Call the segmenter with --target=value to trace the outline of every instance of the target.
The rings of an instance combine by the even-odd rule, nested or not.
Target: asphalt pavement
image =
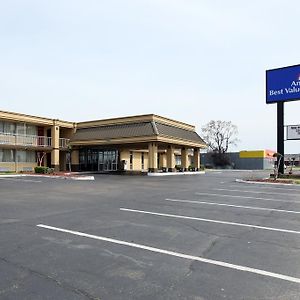
[[[24,177],[0,179],[0,299],[152,299],[196,299],[300,299],[300,186],[288,186],[239,183],[236,179],[266,176],[267,172],[235,171],[210,171],[203,175],[172,176],[164,177],[96,175],[94,181],[77,181],[58,179]]]

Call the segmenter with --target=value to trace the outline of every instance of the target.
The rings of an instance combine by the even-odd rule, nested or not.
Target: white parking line
[[[229,207],[238,208],[248,209],[257,210],[271,211],[288,213],[299,214],[300,214],[300,211],[286,210],[278,209],[266,208],[260,207],[244,206],[240,205],[236,205],[221,203],[212,202],[208,202],[193,200],[174,199],[167,198],[164,200],[168,201],[175,202],[189,203],[198,204],[212,205]]]
[[[300,284],[300,278],[285,275],[281,274],[253,268],[245,266],[237,265],[221,261],[209,259],[201,257],[186,254],[178,252],[170,251],[158,248],[140,244],[127,242],[125,241],[110,238],[88,234],[81,232],[60,228],[50,226],[42,224],[39,224],[38,227],[44,228],[50,230],[61,232],[83,237],[92,239],[99,240],[111,243],[144,250],[167,255],[181,258],[210,264],[227,268],[251,273],[269,277],[283,280]]]
[[[300,196],[300,193],[283,193],[279,193],[275,191],[273,192],[256,191],[245,190],[229,189],[217,188],[213,188],[213,190],[220,191],[238,192],[246,193],[263,194],[277,195],[292,196]]]
[[[20,179],[4,178],[0,178],[0,180],[6,180],[11,181],[18,182],[22,181],[20,182],[31,182],[40,183],[43,181],[37,180],[24,179]]]
[[[194,220],[213,223],[237,226],[260,229],[264,230],[282,232],[287,233],[300,234],[300,231],[291,230],[278,228],[268,227],[250,224],[241,223],[233,222],[218,220],[209,219],[194,217],[179,215],[160,213],[148,211],[139,210],[124,208],[120,208],[121,211],[126,211],[130,212],[146,214],[159,216],[166,217],[184,219]]]
[[[247,196],[231,195],[223,194],[205,193],[201,193],[197,192],[194,194],[198,195],[209,196],[226,197],[236,198],[251,199],[267,201],[280,202],[297,203],[299,203],[300,205],[300,201],[288,200],[284,200],[268,198],[257,197]]]

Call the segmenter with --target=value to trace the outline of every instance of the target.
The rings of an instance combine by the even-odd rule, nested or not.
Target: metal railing
[[[63,138],[59,138],[59,148],[66,149],[67,149],[69,145],[70,139]]]
[[[52,139],[53,138],[44,136],[26,135],[15,134],[0,132],[0,146],[1,144],[10,145],[27,146],[38,147],[51,147],[52,143]]]

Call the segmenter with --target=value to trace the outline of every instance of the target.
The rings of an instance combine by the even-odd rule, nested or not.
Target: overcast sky
[[[79,121],[131,115],[153,113],[196,125],[199,134],[202,126],[211,120],[224,120],[231,121],[238,126],[240,143],[232,150],[276,149],[276,104],[265,105],[265,70],[300,63],[299,17],[300,13],[299,0],[254,0],[250,1],[226,0],[105,0],[0,0],[0,110],[5,110],[72,121]],[[285,103],[285,124],[300,124],[300,101]],[[300,153],[300,141],[285,142],[286,153]]]

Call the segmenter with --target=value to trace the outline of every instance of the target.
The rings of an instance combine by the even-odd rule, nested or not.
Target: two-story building
[[[53,167],[57,170],[65,168],[66,162],[66,155],[68,148],[70,138],[73,134],[74,126],[73,122],[68,122],[52,119],[10,112],[0,111],[0,171],[33,171],[34,167],[37,166],[39,160],[41,160],[41,164],[45,166]]]

